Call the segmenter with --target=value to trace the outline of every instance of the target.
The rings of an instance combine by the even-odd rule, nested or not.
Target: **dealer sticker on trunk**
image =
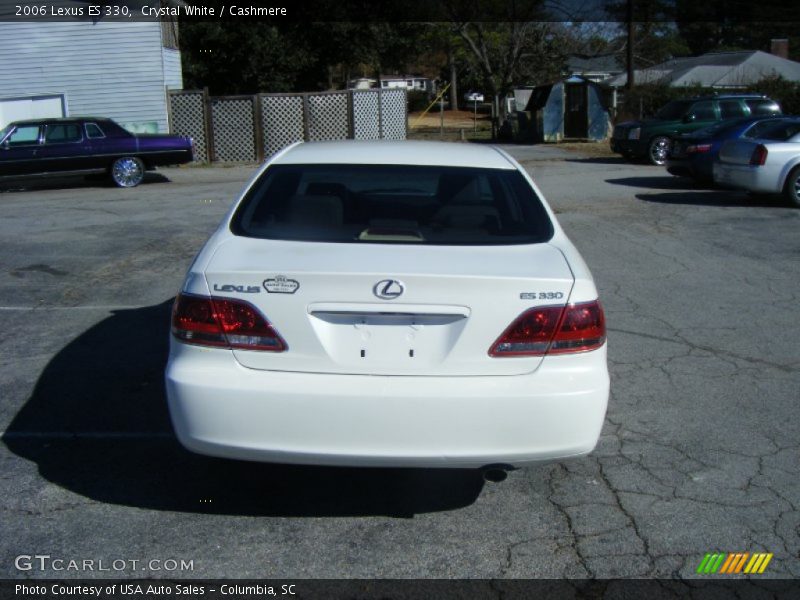
[[[298,281],[288,278],[283,275],[276,275],[275,277],[264,280],[263,285],[267,292],[272,293],[293,294],[299,289],[300,285]]]

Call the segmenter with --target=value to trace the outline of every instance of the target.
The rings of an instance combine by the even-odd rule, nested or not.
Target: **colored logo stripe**
[[[773,553],[758,553],[754,554],[744,571],[746,573],[763,573],[767,565],[771,560],[773,556]]]
[[[697,568],[696,573],[701,574],[737,574],[741,573],[750,574],[762,574],[773,557],[773,553],[752,553],[744,552],[742,553],[707,553]]]
[[[725,557],[725,554],[707,553],[698,568],[696,573],[711,574],[716,573]]]

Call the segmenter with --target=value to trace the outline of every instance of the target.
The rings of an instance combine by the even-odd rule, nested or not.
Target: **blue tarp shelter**
[[[585,139],[599,141],[606,139],[611,131],[610,120],[606,99],[607,91],[596,83],[577,76],[574,76],[551,84],[534,87],[524,111],[530,113],[530,126],[534,128],[533,141],[544,142],[557,142],[566,139]]]

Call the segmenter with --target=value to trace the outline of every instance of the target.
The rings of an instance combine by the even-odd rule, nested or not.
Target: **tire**
[[[669,137],[665,136],[655,136],[650,142],[648,146],[648,160],[652,165],[661,166],[665,164],[668,154],[671,141]]]
[[[796,208],[800,208],[800,167],[797,167],[788,174],[783,191],[785,197],[789,204]]]
[[[119,187],[134,187],[140,184],[144,177],[145,171],[145,166],[140,158],[128,156],[119,158],[112,164],[110,171],[110,175],[113,182]]]

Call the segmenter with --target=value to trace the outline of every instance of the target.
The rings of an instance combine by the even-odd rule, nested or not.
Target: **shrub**
[[[413,90],[408,92],[407,96],[408,100],[408,108],[409,112],[419,112],[425,110],[429,104],[431,100],[427,92],[418,90]]]
[[[748,90],[765,94],[780,104],[782,109],[785,114],[800,114],[800,83],[788,81],[780,77],[770,77],[762,80],[757,84]]]

